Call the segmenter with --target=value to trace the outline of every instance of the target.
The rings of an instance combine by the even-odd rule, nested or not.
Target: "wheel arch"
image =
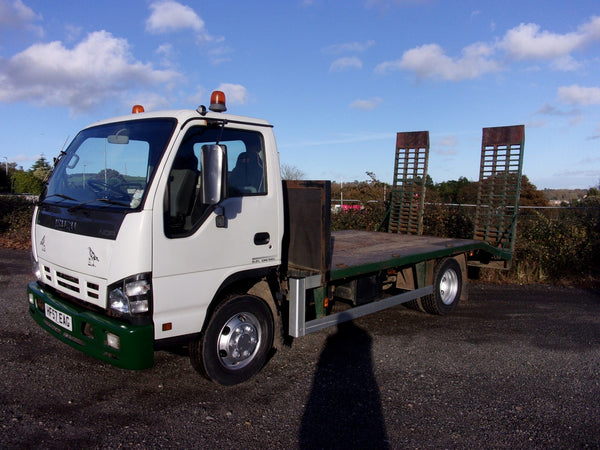
[[[224,299],[231,295],[250,295],[262,299],[269,307],[272,313],[277,337],[280,328],[281,306],[277,301],[278,285],[277,267],[270,267],[239,272],[227,277],[216,291],[208,307],[202,326],[201,332],[205,332],[207,326],[212,316],[219,305]]]

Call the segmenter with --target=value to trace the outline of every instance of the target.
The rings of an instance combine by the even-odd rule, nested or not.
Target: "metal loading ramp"
[[[475,221],[474,239],[484,241],[494,247],[513,253],[514,248],[519,198],[520,193],[525,132],[523,124],[514,126],[483,128],[480,170]]]
[[[395,159],[394,177],[389,214],[388,233],[421,235],[423,230],[423,214],[425,194],[425,184],[427,173],[429,150],[429,132],[425,131],[418,132],[397,132]]]

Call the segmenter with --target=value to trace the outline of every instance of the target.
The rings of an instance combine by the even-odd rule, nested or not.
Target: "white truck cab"
[[[281,244],[283,232],[282,190],[277,149],[271,126],[265,121],[225,114],[224,94],[217,91],[212,96],[211,110],[143,112],[95,123],[80,132],[59,159],[34,214],[31,245],[38,283],[29,287],[30,311],[42,326],[67,343],[121,367],[142,368],[152,365],[155,345],[178,337],[193,337],[206,329],[205,319],[217,294],[243,283],[247,285],[264,278],[270,269],[281,265]],[[262,339],[260,327],[273,327],[272,323],[262,325],[263,318],[255,317],[235,339],[222,339],[221,345],[233,348],[227,362],[231,367],[248,364],[243,352],[252,353],[257,343],[245,342]]]

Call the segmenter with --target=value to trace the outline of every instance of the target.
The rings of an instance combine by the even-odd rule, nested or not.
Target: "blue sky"
[[[524,172],[538,188],[588,188],[600,184],[600,4],[597,0],[553,1],[346,0],[172,1],[0,0],[0,162],[16,162],[26,169],[42,154],[51,159],[81,128],[97,120],[130,112],[132,104],[141,103],[147,110],[191,108],[208,103],[211,90],[221,88],[228,96],[228,112],[267,119],[273,124],[282,163],[301,169],[308,178],[350,181],[367,179],[366,171],[374,172],[378,178],[391,183],[396,132],[429,130],[431,141],[429,172],[435,183],[464,177],[478,179],[482,127],[524,124],[526,128]]]

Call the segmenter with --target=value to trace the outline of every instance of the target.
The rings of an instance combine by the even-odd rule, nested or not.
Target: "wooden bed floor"
[[[450,254],[455,251],[459,252],[477,247],[481,244],[486,245],[482,241],[463,239],[394,234],[389,233],[349,230],[332,232],[331,239],[332,251],[331,272],[356,267],[384,263],[388,260],[393,266],[400,260],[406,259],[408,263],[422,256],[422,260],[430,259],[430,256],[441,252]]]

